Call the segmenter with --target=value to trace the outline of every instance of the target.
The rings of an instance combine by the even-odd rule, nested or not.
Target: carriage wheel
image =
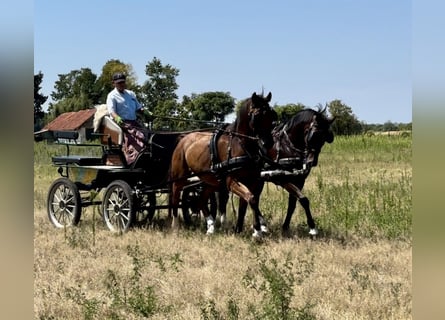
[[[127,182],[120,180],[116,180],[109,184],[105,192],[102,204],[102,212],[105,223],[109,229],[114,232],[126,232],[131,227],[135,220],[135,216],[134,197],[132,189]]]
[[[145,194],[141,197],[138,200],[138,209],[136,213],[136,217],[135,219],[137,224],[139,225],[143,225],[147,223],[152,221],[156,210],[156,195],[153,191],[149,193]]]
[[[80,220],[82,206],[81,205],[81,197],[77,185],[67,178],[59,178],[52,183],[49,190],[47,201],[47,205],[48,217],[52,224],[59,228],[62,228],[70,226],[74,226],[78,224]]]

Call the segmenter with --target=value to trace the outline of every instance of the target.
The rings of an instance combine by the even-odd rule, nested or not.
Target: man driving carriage
[[[137,121],[137,113],[143,113],[144,109],[137,99],[135,94],[133,91],[126,89],[126,75],[121,72],[113,74],[112,79],[114,88],[107,96],[106,103],[109,115],[113,118],[116,123],[121,127],[124,134],[124,139],[122,147],[127,164],[133,163],[146,144],[149,136],[148,131],[144,126]]]

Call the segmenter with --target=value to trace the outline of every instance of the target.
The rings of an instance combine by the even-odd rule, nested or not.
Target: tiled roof
[[[81,110],[77,112],[67,112],[60,115],[55,119],[46,125],[43,129],[52,130],[77,130],[86,122],[93,117],[96,111],[96,107],[92,109]]]

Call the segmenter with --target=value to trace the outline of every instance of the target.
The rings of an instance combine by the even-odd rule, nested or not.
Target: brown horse
[[[261,236],[261,214],[259,210],[256,189],[261,182],[260,175],[262,165],[258,161],[261,144],[268,148],[272,146],[273,140],[271,132],[277,117],[276,112],[270,108],[271,92],[266,97],[253,93],[251,97],[245,100],[238,110],[236,120],[226,128],[218,130],[214,133],[206,132],[197,132],[189,133],[180,140],[173,153],[170,170],[171,189],[169,206],[173,217],[173,227],[177,227],[178,209],[182,189],[189,183],[188,178],[195,175],[205,184],[198,205],[207,220],[207,234],[214,233],[214,219],[209,213],[207,206],[209,196],[223,185],[230,191],[237,195],[249,204],[254,212],[253,223],[255,230],[254,236]]]
[[[332,144],[334,137],[330,127],[334,119],[325,117],[325,109],[316,111],[311,109],[303,109],[288,121],[279,125],[273,129],[272,133],[274,140],[273,147],[267,150],[267,156],[274,162],[267,163],[261,175],[265,181],[270,181],[277,185],[281,186],[289,192],[287,215],[282,227],[283,232],[287,232],[289,229],[291,218],[295,210],[297,199],[305,210],[310,235],[315,236],[318,232],[310,210],[309,200],[301,191],[310,172],[312,167],[317,166],[319,154],[325,142]],[[237,223],[235,228],[235,232],[242,232],[244,219],[247,204],[240,198]],[[219,209],[221,216],[221,223],[225,218],[225,211],[228,198],[227,190],[221,189],[219,193]],[[261,193],[264,183],[258,187],[257,191]],[[267,232],[267,226],[261,225],[263,232]],[[256,194],[257,198],[259,199],[260,194]]]

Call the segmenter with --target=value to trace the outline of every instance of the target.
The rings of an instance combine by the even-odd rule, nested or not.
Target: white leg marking
[[[254,231],[252,235],[253,238],[262,238],[262,231],[260,230],[256,230],[254,227]]]
[[[313,228],[309,230],[309,234],[313,236],[318,235],[318,230],[315,228]]]
[[[265,225],[261,225],[261,229],[262,233],[268,233],[269,232],[267,226]]]
[[[215,229],[213,217],[209,216],[207,219],[207,232],[205,232],[209,235],[214,233],[215,231]]]

